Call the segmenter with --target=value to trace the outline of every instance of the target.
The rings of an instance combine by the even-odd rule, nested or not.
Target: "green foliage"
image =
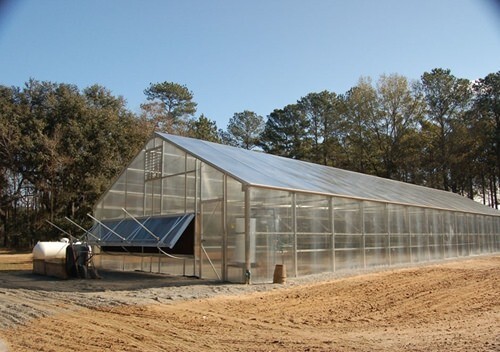
[[[88,226],[87,213],[92,211],[92,206],[120,170],[140,148],[149,133],[144,121],[139,120],[125,109],[125,101],[120,97],[114,97],[107,89],[96,85],[80,91],[76,86],[31,80],[21,89],[14,87],[0,87],[0,130],[2,182],[0,212],[5,242],[14,235],[22,239],[19,244],[27,245],[39,239],[49,239],[59,234],[44,221],[49,220],[69,230],[76,230],[63,220],[66,215]]]
[[[469,80],[459,79],[452,75],[450,70],[438,69],[434,69],[429,73],[427,72],[422,75],[422,89],[426,106],[426,118],[429,122],[437,127],[432,136],[430,152],[433,154],[433,162],[428,163],[426,166],[440,174],[441,179],[435,187],[441,187],[447,191],[456,188],[451,179],[451,171],[454,166],[450,148],[453,143],[456,143],[451,139],[460,139],[460,137],[455,129],[456,124],[464,115],[471,103],[472,93]]]
[[[286,106],[282,109],[275,109],[269,116],[262,133],[260,145],[265,152],[281,156],[295,159],[306,160],[310,152],[311,141],[308,135],[309,123],[303,111],[295,104]]]
[[[235,113],[228,123],[227,130],[228,135],[227,137],[232,145],[248,150],[252,149],[259,144],[259,138],[264,129],[264,122],[263,118],[254,112],[245,110],[245,111],[239,113]]]
[[[340,140],[343,136],[343,125],[341,116],[343,112],[343,103],[342,98],[331,92],[325,90],[319,93],[311,93],[298,100],[297,105],[309,122],[309,133],[311,137],[311,146],[310,155],[308,159],[313,162],[328,165],[335,165],[338,159]]]
[[[149,87],[143,91],[150,103],[142,105],[143,115],[153,121],[156,130],[163,132],[178,134],[183,135],[187,135],[189,130],[190,118],[196,111],[197,104],[193,101],[193,94],[186,86],[171,82],[163,82],[159,83],[151,83]]]
[[[198,119],[191,122],[189,136],[198,139],[205,140],[210,142],[221,143],[221,139],[218,133],[216,122],[209,119],[202,114]]]
[[[371,125],[375,135],[374,143],[380,159],[380,176],[401,180],[410,180],[418,177],[413,167],[416,161],[414,157],[415,153],[419,153],[418,148],[418,127],[423,118],[425,105],[417,85],[411,84],[404,76],[394,75],[382,75],[377,82],[376,95],[376,113]]]

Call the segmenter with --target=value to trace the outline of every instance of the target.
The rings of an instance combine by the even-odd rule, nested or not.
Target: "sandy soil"
[[[500,255],[484,256],[408,268],[387,269],[376,272],[323,274],[299,279],[289,279],[285,285],[241,285],[221,284],[202,280],[141,273],[102,272],[102,280],[60,280],[34,275],[23,267],[29,265],[30,254],[4,254],[0,255],[0,351],[247,351],[500,351]]]

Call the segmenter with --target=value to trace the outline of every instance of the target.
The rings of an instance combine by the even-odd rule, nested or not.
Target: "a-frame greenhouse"
[[[234,282],[244,282],[250,272],[252,282],[271,282],[276,265],[284,264],[290,277],[348,269],[414,263],[500,251],[500,212],[456,194],[329,167],[169,134],[156,133],[143,149],[124,170],[95,206],[95,222],[90,238],[101,253],[97,262],[103,267],[130,270],[138,269],[188,275]]]

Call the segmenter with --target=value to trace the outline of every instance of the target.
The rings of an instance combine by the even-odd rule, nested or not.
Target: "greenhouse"
[[[104,268],[151,271],[242,283],[250,277],[252,282],[271,282],[277,265],[284,265],[288,276],[292,277],[348,269],[399,265],[496,252],[500,250],[500,212],[456,194],[339,169],[179,136],[156,133],[141,151],[123,171],[93,209],[95,223],[89,238],[98,254],[97,264]]]

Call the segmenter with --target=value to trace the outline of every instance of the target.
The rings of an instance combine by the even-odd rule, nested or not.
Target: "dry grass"
[[[32,254],[25,251],[21,252],[10,250],[4,248],[0,248],[0,271],[7,271],[28,270],[32,270]]]

